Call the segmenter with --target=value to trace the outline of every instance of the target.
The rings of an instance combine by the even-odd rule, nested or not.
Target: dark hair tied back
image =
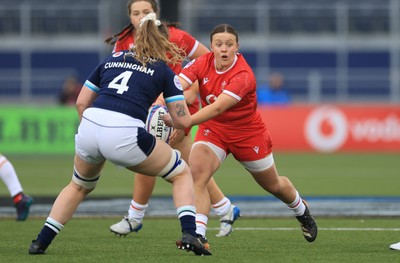
[[[234,27],[228,24],[219,24],[213,29],[210,35],[210,42],[212,42],[212,39],[215,34],[220,33],[229,33],[235,36],[236,38],[237,44],[239,41],[239,37],[237,32],[234,28]]]

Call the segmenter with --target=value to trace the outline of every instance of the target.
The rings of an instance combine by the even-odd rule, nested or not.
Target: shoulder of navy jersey
[[[95,100],[93,106],[123,113],[144,121],[147,115],[147,111],[150,106],[159,95],[163,93],[167,103],[184,99],[182,89],[176,75],[173,72],[163,61],[156,61],[149,63],[144,66],[132,56],[128,55],[129,50],[114,53],[105,59],[89,77],[85,85],[99,94]]]
[[[154,60],[148,63],[144,66],[138,61],[134,58],[132,52],[128,50],[116,52],[111,55],[104,61],[103,65],[104,69],[112,68],[114,67],[119,68],[123,68],[128,70],[137,71],[148,74],[153,76],[156,70],[165,70],[169,71],[170,69],[165,62],[161,61]],[[129,55],[130,52],[132,55]]]

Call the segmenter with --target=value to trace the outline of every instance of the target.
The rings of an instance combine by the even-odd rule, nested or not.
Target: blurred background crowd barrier
[[[269,74],[275,72],[282,74],[286,91],[290,94],[292,104],[310,105],[333,104],[360,105],[360,113],[369,105],[385,105],[385,114],[378,117],[371,115],[369,121],[379,123],[370,129],[372,133],[377,130],[389,130],[393,142],[400,143],[400,0],[394,0],[190,0],[160,0],[162,18],[181,22],[181,28],[187,31],[208,46],[210,31],[219,23],[229,23],[239,31],[240,50],[254,70],[260,88],[267,84]],[[126,0],[0,0],[0,102],[3,107],[11,104],[11,108],[3,109],[4,115],[16,105],[52,106],[59,103],[59,96],[65,80],[72,76],[82,83],[98,63],[111,52],[112,47],[106,45],[103,40],[118,32],[129,23],[127,15]],[[0,120],[0,141],[5,138],[9,140],[15,132],[8,123],[13,120],[3,116]],[[24,125],[24,118],[19,118],[20,122],[19,134],[30,134],[23,130],[35,126]],[[336,115],[331,115],[331,125],[336,119]],[[335,136],[336,129],[331,132],[324,132]]]
[[[178,0],[174,1],[160,1],[162,10],[177,10],[173,15],[182,23],[182,27],[208,46],[209,34],[214,26],[220,23],[229,23],[236,27],[240,36],[241,51],[254,69],[260,84],[266,83],[268,72],[279,71],[285,76],[285,85],[295,102],[385,102],[400,103],[400,0],[250,0],[246,1],[234,0]],[[105,38],[118,31],[128,24],[126,5],[126,1],[88,0],[0,0],[0,102],[23,103],[38,101],[42,103],[54,103],[64,79],[73,74],[83,81],[93,68],[112,49],[103,43]]]

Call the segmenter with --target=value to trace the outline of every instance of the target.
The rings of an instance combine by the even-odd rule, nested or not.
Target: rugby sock
[[[50,245],[52,241],[55,237],[61,230],[64,226],[60,223],[50,217],[48,217],[43,227],[36,240],[43,246],[43,249],[45,249]]]
[[[138,203],[136,203],[132,198],[130,207],[128,211],[128,218],[135,221],[139,223],[142,223],[145,213],[146,210],[148,206],[148,204],[142,205]]]
[[[22,187],[19,180],[14,168],[12,165],[5,156],[0,156],[0,177],[3,181],[8,189],[9,192],[11,197],[14,197],[23,191]]]
[[[205,237],[207,228],[208,218],[206,215],[202,214],[196,214],[196,232],[197,234],[202,236]]]
[[[222,200],[215,204],[212,204],[212,206],[215,212],[218,216],[222,216],[226,215],[229,211],[231,205],[231,201],[226,197],[225,196]]]
[[[196,212],[196,208],[193,206],[189,205],[187,206],[182,206],[177,209],[177,214],[181,224],[181,228],[182,232],[185,232],[190,234],[195,237],[197,236],[196,233],[196,221],[195,223],[196,217],[195,218]]]
[[[21,192],[19,193],[13,197],[13,201],[15,205],[16,204],[20,201],[21,201],[23,197],[23,193]]]
[[[295,200],[291,203],[286,205],[295,213],[296,216],[300,216],[304,214],[306,208],[304,204],[302,199],[297,191],[296,190],[296,195]]]

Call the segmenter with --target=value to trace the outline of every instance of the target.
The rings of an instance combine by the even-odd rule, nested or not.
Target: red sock
[[[19,193],[13,197],[13,201],[15,205],[16,204],[22,199],[23,195],[22,191],[21,193]]]

